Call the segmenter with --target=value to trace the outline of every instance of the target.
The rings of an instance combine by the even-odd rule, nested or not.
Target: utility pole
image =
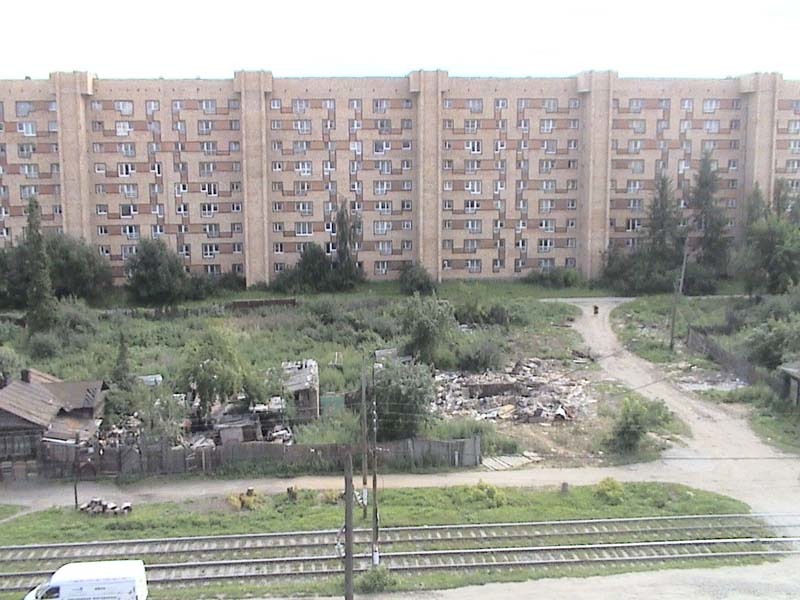
[[[377,471],[378,473],[377,458],[378,451],[377,444],[377,426],[378,426],[376,402],[376,390],[374,382],[374,366],[373,364],[372,409],[373,425],[372,430],[373,434],[372,447],[373,471],[373,496],[372,500],[373,510],[372,535],[372,556],[373,566],[378,566],[380,563],[380,557],[378,545],[379,529],[379,516],[377,486]]]
[[[363,519],[367,520],[368,494],[368,490],[367,486],[368,482],[368,427],[366,397],[366,372],[362,368],[361,379],[361,415],[362,437],[362,491]]]
[[[80,436],[77,432],[74,439],[74,449],[73,472],[73,480],[74,502],[75,508],[77,511],[79,507],[78,500],[78,481],[80,461],[79,453],[80,445]]]
[[[687,231],[684,245],[681,271],[679,280],[676,285],[671,314],[670,333],[670,340],[669,347],[670,351],[674,351],[675,328],[676,324],[677,308],[680,297],[682,296],[689,249],[689,236]]]
[[[345,600],[353,600],[354,595],[353,582],[353,474],[352,457],[350,453],[346,454],[345,471]]]

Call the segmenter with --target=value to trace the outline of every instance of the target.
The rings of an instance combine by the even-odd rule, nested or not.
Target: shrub
[[[252,511],[257,509],[263,502],[263,498],[256,493],[249,495],[245,493],[241,493],[239,494],[233,494],[228,497],[228,502],[235,510],[245,510]]]
[[[484,323],[489,324],[505,326],[509,325],[512,319],[511,312],[506,307],[501,304],[493,304],[485,314],[484,317]]]
[[[532,271],[525,278],[526,282],[544,287],[553,288],[566,288],[577,287],[585,284],[585,280],[577,269],[555,268],[546,270]]]
[[[400,290],[403,294],[410,295],[417,293],[424,295],[429,295],[435,292],[436,285],[433,279],[425,268],[417,263],[405,266],[402,270],[399,279]]]
[[[492,340],[484,338],[480,341],[475,340],[475,343],[467,343],[460,346],[456,353],[458,368],[465,371],[478,372],[489,370],[497,370],[503,366],[503,352],[499,345]]]
[[[361,594],[367,594],[383,592],[391,589],[395,587],[397,583],[396,577],[384,565],[373,568],[356,578],[354,585],[355,591]]]
[[[621,503],[624,497],[624,487],[620,482],[611,477],[607,477],[598,483],[595,488],[595,496],[604,503],[611,505],[617,505]]]
[[[47,359],[56,356],[60,351],[61,343],[57,335],[51,332],[39,332],[31,335],[28,341],[28,347],[30,355],[36,359]]]
[[[770,406],[778,406],[783,403],[779,396],[770,388],[763,384],[743,387],[730,391],[725,399],[726,402],[738,402],[751,404],[757,406],[769,407]]]
[[[715,272],[709,267],[695,263],[689,263],[687,266],[684,281],[684,293],[687,295],[712,295],[716,293],[718,286]]]
[[[189,300],[203,300],[216,293],[216,283],[214,278],[204,274],[190,274],[185,281],[182,292],[182,299]]]
[[[359,416],[348,410],[338,410],[313,422],[303,425],[297,426],[294,431],[295,441],[300,444],[344,444],[357,443],[361,437],[361,426]]]
[[[507,504],[508,499],[504,491],[491,484],[481,481],[476,485],[468,488],[468,498],[469,502],[478,504],[488,508],[499,508]]]
[[[647,430],[647,409],[641,401],[631,398],[625,398],[622,408],[613,425],[609,445],[615,450],[621,453],[630,453],[636,451]]]

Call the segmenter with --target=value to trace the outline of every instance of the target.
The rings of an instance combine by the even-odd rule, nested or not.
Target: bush
[[[182,291],[181,298],[185,300],[203,300],[213,295],[216,291],[215,279],[208,275],[195,273],[186,278]]]
[[[726,402],[741,402],[764,407],[779,406],[784,403],[779,396],[770,388],[763,384],[743,387],[730,391],[725,399]]]
[[[61,343],[58,337],[53,332],[40,332],[30,335],[28,342],[28,347],[30,355],[36,359],[46,359],[54,357],[58,354],[61,347]]]
[[[556,268],[537,271],[531,271],[524,280],[528,283],[549,288],[565,288],[578,287],[586,283],[580,272],[575,269]]]
[[[361,594],[369,594],[382,592],[393,589],[397,584],[397,579],[384,565],[373,568],[356,578],[354,585],[355,591]]]
[[[647,431],[647,408],[641,401],[631,398],[625,398],[622,408],[613,425],[609,445],[619,453],[630,453],[637,450],[642,439]]]
[[[495,486],[479,480],[477,485],[468,488],[468,502],[482,505],[487,508],[499,508],[507,504],[508,499],[504,491]]]
[[[361,438],[361,425],[359,415],[343,408],[308,424],[297,426],[294,430],[295,441],[300,444],[346,444],[357,443]]]
[[[607,477],[597,484],[595,490],[595,495],[598,499],[606,504],[613,505],[619,505],[622,501],[624,497],[624,487],[620,482],[611,477]]]
[[[402,270],[399,279],[400,290],[403,294],[410,295],[417,293],[424,295],[429,295],[435,292],[436,285],[433,279],[425,268],[417,263],[405,266]]]
[[[349,290],[364,279],[363,271],[357,269],[351,265],[342,267],[332,261],[318,244],[311,243],[304,250],[299,261],[296,265],[285,270],[276,277],[269,288],[280,293],[295,294],[321,292],[332,292]]]
[[[503,365],[503,352],[499,345],[492,340],[483,338],[481,341],[473,340],[474,343],[462,343],[456,353],[458,368],[465,371],[476,372],[500,369]]]
[[[686,269],[684,281],[684,293],[687,295],[712,295],[716,293],[718,288],[716,274],[712,269],[706,266],[695,263],[688,263]]]

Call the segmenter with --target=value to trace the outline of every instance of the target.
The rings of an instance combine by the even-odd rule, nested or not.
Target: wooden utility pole
[[[353,600],[354,595],[353,580],[353,571],[354,567],[353,562],[353,474],[352,457],[349,452],[346,456],[345,469],[345,600]]]
[[[377,443],[377,428],[378,424],[376,402],[376,394],[374,382],[374,369],[373,372],[372,401],[373,432],[372,448],[373,470],[373,486],[372,501],[373,511],[372,534],[372,554],[373,566],[378,566],[380,562],[380,558],[378,545],[379,531],[379,513],[378,504],[377,481],[378,464],[377,461],[378,450]]]
[[[675,329],[678,303],[681,296],[682,296],[689,249],[689,236],[687,231],[687,234],[684,245],[681,271],[679,279],[676,285],[671,314],[670,333],[670,341],[669,346],[670,352],[674,350]]]
[[[78,496],[78,481],[80,466],[80,458],[79,454],[80,444],[80,434],[76,432],[74,440],[74,449],[73,472],[73,481],[74,501],[75,509],[79,509]]]
[[[362,368],[361,379],[361,415],[362,437],[362,491],[363,519],[366,520],[367,516],[368,496],[367,492],[368,476],[368,427],[366,397],[366,372]]]

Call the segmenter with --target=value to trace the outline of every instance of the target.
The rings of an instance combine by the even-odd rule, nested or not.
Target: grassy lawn
[[[656,295],[641,297],[615,308],[611,316],[614,330],[627,348],[644,359],[657,363],[667,363],[685,359],[685,353],[679,348],[674,351],[669,350],[670,319],[673,298],[671,294]],[[679,303],[675,328],[676,340],[684,339],[689,323],[699,326],[711,326],[724,322],[727,305],[725,300],[717,298],[702,298],[682,297]],[[697,364],[698,359],[708,361],[695,356],[691,359]]]
[[[675,484],[645,483],[625,483],[621,503],[609,504],[596,494],[594,486],[572,487],[566,495],[551,489],[494,488],[486,485],[439,488],[386,489],[380,492],[382,522],[384,526],[520,521],[660,515],[749,512],[747,505],[731,498]],[[343,518],[343,508],[332,493],[301,490],[297,502],[291,502],[286,495],[264,497],[253,511],[238,511],[224,498],[200,499],[183,503],[139,504],[130,516],[123,518],[92,518],[64,507],[19,516],[0,527],[0,545],[46,542],[102,540],[339,528]],[[355,511],[356,526],[369,525],[361,520],[361,511]]]
[[[15,505],[0,504],[0,520],[2,520],[12,516],[18,512],[23,509],[23,507]]]

